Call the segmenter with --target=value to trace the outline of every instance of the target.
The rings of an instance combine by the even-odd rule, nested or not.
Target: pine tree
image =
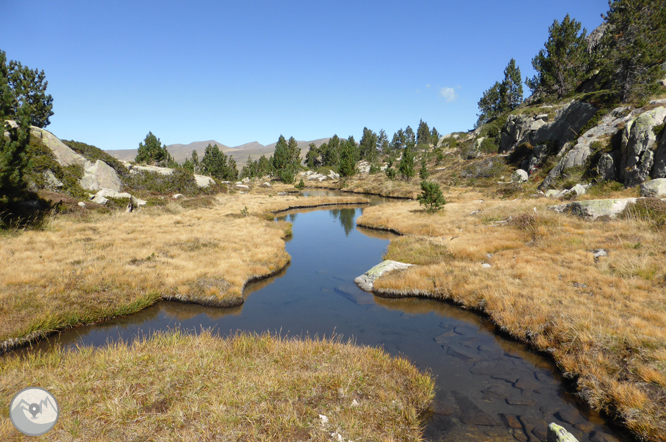
[[[320,154],[319,150],[314,143],[309,143],[309,149],[306,155],[306,159],[305,159],[307,167],[311,169],[316,169],[320,164],[319,156]]]
[[[414,156],[411,144],[408,144],[406,148],[404,149],[402,154],[402,158],[399,164],[398,169],[403,179],[408,180],[415,176],[414,163]]]
[[[405,147],[415,147],[416,143],[416,138],[414,133],[411,127],[409,126],[408,125],[404,132],[405,138]]]
[[[159,139],[150,131],[144,140],[140,144],[134,161],[138,163],[152,164],[171,165],[173,160],[166,147],[162,145]]]
[[[387,162],[387,166],[385,170],[385,173],[389,180],[394,180],[396,176],[396,171],[393,167],[394,163],[394,158],[390,155],[389,155],[386,161]]]
[[[273,157],[273,168],[279,179],[288,184],[292,184],[295,178],[295,174],[292,165],[292,152],[293,146],[289,146],[283,135],[280,135],[279,139],[276,145]],[[293,139],[293,136],[290,141]]]
[[[429,172],[427,168],[427,161],[425,157],[425,155],[421,163],[421,167],[419,171],[419,175],[422,180],[426,180],[429,176]]]
[[[362,137],[359,146],[359,158],[367,160],[371,162],[375,161],[377,156],[377,144],[378,138],[376,133],[364,126]]]
[[[388,153],[389,147],[389,143],[387,135],[383,128],[382,130],[381,128],[378,138],[377,143],[378,147],[382,154],[384,154]]]
[[[428,145],[430,141],[430,130],[428,124],[421,119],[419,125],[417,129],[417,145]]]
[[[434,145],[436,147],[439,141],[440,135],[434,126],[431,131],[430,143]]]
[[[46,94],[48,83],[45,79],[44,71],[32,70],[16,61],[7,61],[5,52],[0,50],[0,87],[0,116],[9,117],[14,119],[18,117],[19,109],[26,105],[24,112],[28,112],[29,124],[35,126],[43,128],[50,124],[49,117],[53,115],[53,97]]]
[[[3,133],[8,133],[8,137],[0,137],[0,212],[2,212],[1,206],[6,204],[10,205],[14,202],[25,198],[26,184],[24,177],[25,171],[29,163],[29,157],[27,149],[30,141],[30,132],[31,110],[27,104],[23,104],[18,110],[17,120],[14,127],[5,121],[2,121],[0,127]]]
[[[358,155],[358,150],[353,136],[350,136],[347,140],[342,143],[340,154],[340,158],[339,171],[341,177],[348,177],[354,175],[356,172],[356,163]]]
[[[538,74],[531,79],[526,79],[525,83],[534,93],[548,95],[556,95],[560,98],[572,93],[583,79],[590,62],[590,56],[587,49],[586,32],[585,28],[579,35],[581,24],[567,15],[560,24],[556,19],[549,29],[549,37],[543,49],[532,60],[532,65]]]
[[[339,161],[340,140],[337,135],[333,135],[329,140],[329,141],[322,153],[323,158],[322,158],[324,166],[334,167],[338,167]]]
[[[446,203],[439,184],[423,180],[421,183],[421,187],[422,193],[418,197],[419,204],[425,207],[428,213],[433,213],[441,209]]]
[[[504,71],[504,79],[502,83],[503,88],[502,88],[500,96],[501,102],[501,107],[504,112],[510,111],[518,107],[523,102],[523,92],[521,72],[514,59],[512,58],[508,64]]]
[[[520,69],[516,65],[514,59],[511,59],[504,71],[504,78],[502,82],[497,82],[489,89],[484,92],[482,97],[478,103],[478,107],[480,111],[476,125],[477,127],[510,111],[518,107],[523,101],[522,97],[523,93]]]
[[[663,78],[662,64],[666,61],[666,0],[614,0],[609,3],[610,8],[605,18],[610,27],[601,40],[598,61],[602,78],[610,80],[611,86],[622,102],[626,101],[633,97],[640,99],[647,97],[657,89],[656,79]]]
[[[301,150],[298,146],[298,143],[292,135],[288,142],[288,146],[289,162],[290,166],[295,171],[299,168],[300,164],[300,156]]]
[[[394,135],[391,142],[390,147],[391,150],[396,151],[405,147],[406,142],[405,137],[404,131],[400,128]]]

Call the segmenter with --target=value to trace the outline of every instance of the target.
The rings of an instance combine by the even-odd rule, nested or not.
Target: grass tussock
[[[382,259],[389,260],[398,260],[397,258],[413,264],[422,265],[434,264],[444,262],[452,257],[444,241],[425,237],[406,236],[395,239],[389,243],[388,250]]]
[[[240,334],[223,339],[206,332],[194,336],[176,332],[157,334],[129,345],[121,343],[99,349],[83,348],[70,352],[59,350],[0,360],[0,401],[8,404],[14,393],[27,385],[38,385],[48,388],[58,400],[62,411],[58,423],[48,434],[49,440],[182,440],[186,441],[221,440],[329,441],[333,432],[348,440],[421,440],[422,431],[419,417],[428,407],[434,395],[434,381],[429,375],[421,373],[407,359],[390,356],[381,349],[358,346],[335,339],[296,339],[267,335]],[[7,441],[26,439],[9,422],[7,409],[3,408],[0,423],[0,439]]]
[[[201,197],[191,210],[179,200],[129,213],[117,212],[106,214],[90,211],[78,211],[66,216],[54,217],[46,229],[39,231],[22,231],[0,237],[0,282],[0,342],[7,346],[59,329],[138,311],[161,299],[174,299],[211,305],[230,306],[242,303],[243,288],[248,281],[275,273],[287,265],[290,259],[285,250],[284,239],[291,235],[291,224],[284,222],[276,223],[264,215],[295,206],[327,204],[351,201],[345,197],[299,198],[291,196],[277,197],[247,194],[243,195],[220,195],[213,199]],[[354,202],[367,201],[355,197]]]
[[[406,202],[367,208],[358,220],[360,226],[396,230],[408,236],[399,241],[422,243],[424,235],[435,244],[445,244],[450,256],[444,261],[424,264],[398,273],[386,275],[374,282],[376,293],[394,297],[417,293],[453,301],[465,307],[483,311],[503,330],[543,351],[550,352],[564,374],[576,380],[581,395],[593,408],[610,412],[641,438],[658,442],[666,439],[666,245],[662,229],[651,228],[655,217],[634,214],[626,219],[592,222],[546,210],[551,201],[541,200],[498,201],[466,200],[447,204],[446,214],[430,215],[418,211],[417,202]],[[407,247],[392,247],[390,259],[416,263],[419,257]],[[608,255],[594,258],[594,250],[605,249]]]

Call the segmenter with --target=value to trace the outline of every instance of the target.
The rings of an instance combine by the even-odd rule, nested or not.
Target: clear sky
[[[410,124],[415,131],[421,118],[442,133],[471,129],[476,119],[478,101],[483,91],[502,79],[505,66],[514,57],[524,77],[535,75],[530,61],[547,40],[549,25],[569,14],[591,31],[602,22],[601,14],[608,10],[608,0],[465,0],[461,1],[325,0],[290,1],[286,0],[181,1],[161,0],[0,0],[0,47],[10,59],[44,71],[55,106],[48,129],[61,139],[74,139],[106,149],[135,149],[150,130],[166,145],[213,139],[232,147],[255,140],[265,145],[276,141],[280,134],[301,140],[354,135],[358,142],[364,125],[377,132],[383,128],[391,139],[393,132]]]

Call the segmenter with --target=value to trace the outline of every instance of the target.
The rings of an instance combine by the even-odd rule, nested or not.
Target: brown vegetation
[[[419,295],[451,300],[465,307],[483,311],[501,329],[543,351],[549,352],[566,375],[575,379],[581,394],[594,409],[603,410],[617,417],[640,437],[650,440],[666,440],[666,245],[660,225],[637,216],[604,222],[592,222],[547,211],[549,200],[485,201],[465,198],[465,202],[449,203],[441,214],[429,215],[420,210],[416,201],[369,207],[357,221],[362,226],[399,231],[410,236],[392,243],[388,255],[392,259],[425,264],[387,275],[374,282],[376,293],[385,296]],[[448,253],[439,252],[440,258],[429,264],[431,245],[447,248]],[[604,248],[609,255],[595,257],[593,251]],[[419,246],[423,251],[423,260],[418,255]]]
[[[132,213],[119,212],[103,213],[80,209],[68,215],[55,217],[43,231],[12,231],[0,237],[0,296],[0,342],[6,347],[62,328],[135,312],[161,299],[177,299],[210,305],[231,306],[243,303],[242,292],[248,280],[267,276],[280,270],[290,262],[282,239],[291,234],[291,224],[273,222],[273,212],[296,206],[313,206],[336,203],[365,203],[366,199],[341,197],[301,198],[294,196],[273,197],[267,195],[230,194],[165,202],[162,206],[147,207]]]
[[[434,395],[434,382],[429,375],[420,373],[407,359],[387,355],[383,350],[343,343],[338,339],[289,339],[277,336],[240,334],[223,340],[206,332],[196,336],[174,332],[158,334],[131,344],[115,344],[99,349],[81,348],[73,352],[57,350],[20,357],[13,356],[0,359],[0,402],[7,405],[15,393],[28,385],[43,385],[56,397],[62,411],[57,424],[48,434],[48,440],[175,440],[188,441],[221,440],[322,441],[337,440],[336,432],[345,440],[419,441],[422,433],[419,417],[428,407]],[[1,407],[0,438],[4,441],[29,439],[13,428],[8,418],[8,407]]]

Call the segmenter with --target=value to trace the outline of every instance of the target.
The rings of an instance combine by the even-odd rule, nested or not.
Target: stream
[[[425,299],[383,299],[362,291],[353,283],[354,279],[381,261],[392,234],[357,227],[355,222],[364,209],[342,206],[280,214],[279,218],[293,223],[293,236],[285,246],[292,259],[288,267],[273,277],[250,284],[244,293],[245,304],[236,308],[224,309],[172,302],[161,302],[138,313],[98,324],[71,329],[34,344],[33,348],[47,349],[57,342],[71,348],[77,345],[102,346],[119,339],[129,341],[157,330],[179,329],[196,331],[207,327],[222,335],[243,331],[278,333],[291,336],[342,336],[344,341],[351,338],[359,345],[382,346],[389,354],[406,356],[420,369],[430,371],[436,378],[436,399],[425,430],[426,440],[479,441],[492,440],[545,441],[547,424],[553,421],[563,426],[581,441],[625,441],[631,439],[609,426],[598,414],[586,410],[582,404],[564,390],[562,380],[552,363],[543,357],[528,351],[524,345],[496,335],[492,324],[477,315],[444,302]],[[305,191],[303,196],[340,195],[330,191]],[[371,196],[371,204],[383,204],[387,199]]]

